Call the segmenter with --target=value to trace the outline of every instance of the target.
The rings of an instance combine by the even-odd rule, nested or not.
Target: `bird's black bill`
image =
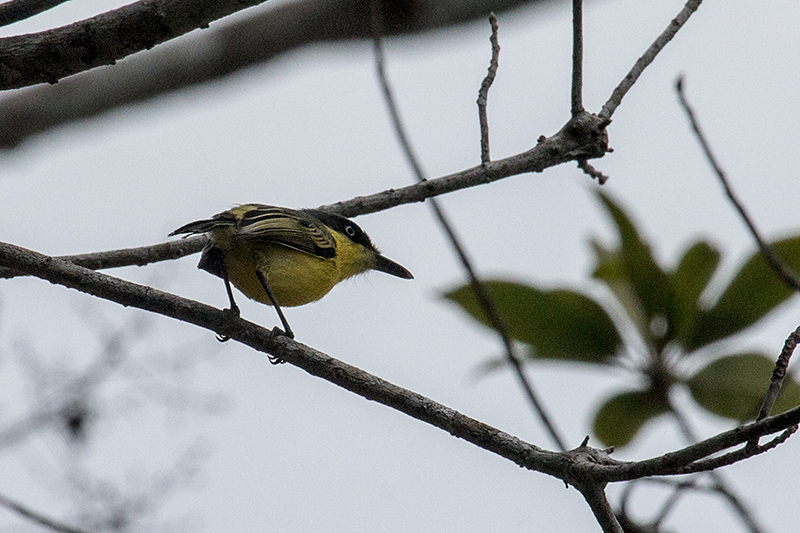
[[[402,278],[407,279],[413,279],[413,275],[405,268],[399,264],[379,254],[376,256],[376,263],[373,269]]]

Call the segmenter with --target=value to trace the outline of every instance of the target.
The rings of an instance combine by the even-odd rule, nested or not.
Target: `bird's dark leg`
[[[281,308],[268,284],[266,277],[261,271],[257,271],[256,274],[261,284],[265,290],[279,317],[285,330],[281,332],[280,330],[276,328],[278,333],[279,332],[292,339],[294,339],[294,334],[290,327],[288,322],[283,313]],[[276,363],[283,362],[279,360],[270,358],[270,362]]]
[[[238,318],[240,315],[240,311],[234,299],[230,282],[228,278],[227,271],[223,269],[222,276],[230,302],[230,308],[223,310],[223,321],[228,322],[233,318]],[[217,339],[221,342],[225,342],[230,340],[230,336],[221,333],[217,335]]]

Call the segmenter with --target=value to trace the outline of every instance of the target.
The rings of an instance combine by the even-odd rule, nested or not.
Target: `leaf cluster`
[[[635,387],[614,394],[601,405],[594,418],[594,432],[606,445],[619,446],[627,445],[647,422],[671,410],[670,393],[676,386],[686,387],[697,405],[720,416],[741,422],[756,417],[771,374],[774,362],[762,353],[729,351],[727,341],[765,317],[793,294],[775,275],[759,251],[753,252],[713,302],[708,297],[709,285],[719,265],[721,254],[712,244],[701,240],[691,244],[673,268],[660,264],[628,215],[608,194],[598,192],[599,200],[612,219],[620,241],[611,247],[592,241],[596,263],[592,276],[607,288],[621,313],[611,314],[595,300],[573,289],[546,290],[518,282],[496,279],[483,282],[512,338],[524,345],[529,360],[545,359],[609,367],[634,359]],[[448,291],[444,296],[486,327],[490,326],[470,284]],[[800,236],[792,236],[772,243],[773,250],[792,268],[800,272]],[[773,410],[779,413],[800,404],[800,384],[788,376]],[[506,364],[498,359],[487,365],[487,369]]]

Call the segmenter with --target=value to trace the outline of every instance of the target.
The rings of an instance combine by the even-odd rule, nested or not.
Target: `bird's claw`
[[[293,330],[289,329],[285,331],[276,326],[272,329],[271,334],[272,338],[279,336],[284,336],[294,340],[294,335]],[[273,355],[268,355],[268,359],[270,363],[276,365],[285,363],[285,360],[277,356]]]
[[[229,335],[223,332],[232,329],[234,321],[240,317],[240,312],[238,307],[231,308],[222,310],[221,325],[220,329],[224,331],[219,333],[218,333],[216,337],[219,342],[226,342],[232,338]]]

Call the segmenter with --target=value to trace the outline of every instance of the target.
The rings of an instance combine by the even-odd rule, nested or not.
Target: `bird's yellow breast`
[[[364,247],[337,233],[332,231],[336,244],[336,253],[333,258],[325,258],[278,244],[255,240],[250,242],[237,242],[231,228],[221,228],[211,232],[211,238],[215,246],[224,251],[224,262],[230,282],[247,297],[265,304],[272,305],[256,274],[257,270],[263,273],[279,305],[283,307],[299,306],[318,300],[324,296],[339,282],[371,268],[374,257]]]

